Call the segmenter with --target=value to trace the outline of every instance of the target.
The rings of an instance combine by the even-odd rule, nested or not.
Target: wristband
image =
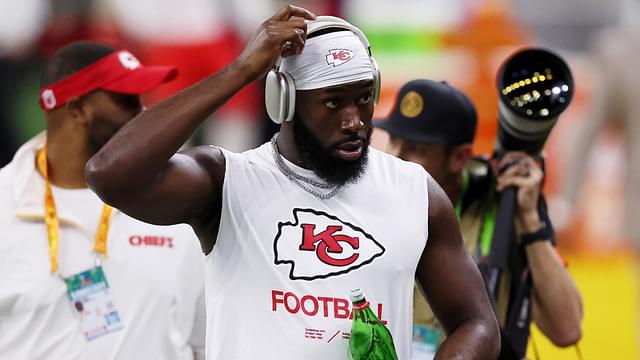
[[[523,234],[520,238],[522,246],[526,247],[527,246],[533,243],[541,241],[550,240],[551,238],[551,232],[545,221],[541,221],[541,225],[539,229],[533,233],[527,234]]]

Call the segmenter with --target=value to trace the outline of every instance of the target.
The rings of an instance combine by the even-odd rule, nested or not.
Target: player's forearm
[[[581,336],[582,302],[579,292],[570,275],[549,240],[532,244],[527,247],[526,251],[533,282],[534,319],[541,330],[552,342],[559,346],[568,346],[577,342]]]
[[[448,335],[435,357],[436,360],[447,359],[476,359],[481,360],[497,359],[500,349],[500,335],[494,318],[492,322],[490,318],[483,320],[469,320],[464,322]]]
[[[88,163],[86,169],[87,179],[92,188],[100,193],[109,193],[108,189],[115,189],[119,192],[138,191],[150,185],[166,166],[168,161],[179,149],[202,122],[236,92],[250,81],[240,65],[232,64],[221,72],[205,79],[193,86],[163,101],[138,115],[123,127]]]

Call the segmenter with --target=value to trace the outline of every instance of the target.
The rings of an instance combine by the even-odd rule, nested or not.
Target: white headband
[[[363,80],[372,80],[374,69],[367,51],[358,36],[350,31],[338,31],[307,39],[302,52],[298,55],[283,59],[280,69],[290,74],[297,90],[310,90],[328,87]]]

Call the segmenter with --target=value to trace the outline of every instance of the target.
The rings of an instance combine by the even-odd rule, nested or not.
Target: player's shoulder
[[[395,156],[374,148],[370,148],[368,156],[369,156],[369,162],[368,166],[370,170],[381,172],[386,176],[390,176],[402,180],[407,181],[411,179],[416,179],[420,181],[423,181],[431,176],[421,165],[410,161],[403,160]]]
[[[372,147],[370,147],[368,157],[369,155],[370,166],[379,167],[386,171],[394,171],[394,173],[421,175],[428,173],[422,166],[414,162],[406,161],[385,152]]]
[[[403,160],[397,157],[374,148],[370,148],[368,156],[369,156],[367,167],[367,176],[373,179],[380,186],[389,189],[395,189],[402,192],[411,193],[427,187],[428,179],[432,176],[420,165],[413,162]]]
[[[272,151],[270,142],[266,142],[254,148],[239,152],[237,152],[221,147],[217,147],[212,145],[209,147],[217,149],[228,163],[232,163],[236,164],[241,163],[251,164],[260,163],[269,163],[272,158]]]
[[[183,150],[178,153],[185,155],[193,159],[202,165],[209,168],[212,167],[224,167],[225,158],[224,153],[222,148],[212,145],[200,145]]]

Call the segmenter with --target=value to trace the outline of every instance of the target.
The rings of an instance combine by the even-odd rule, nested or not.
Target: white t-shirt
[[[60,277],[50,273],[47,233],[43,215],[44,181],[35,168],[35,155],[45,138],[39,135],[20,149],[12,162],[0,171],[0,228],[3,234],[0,238],[0,359],[193,359],[193,350],[200,350],[204,343],[203,258],[196,236],[188,225],[158,226],[142,223],[114,209],[108,237],[108,253],[102,264],[115,306],[123,323],[123,328],[88,341],[80,331],[79,318],[67,295],[66,286]],[[102,208],[101,200],[87,188],[71,190],[52,187],[60,224],[60,235],[58,256],[60,276],[67,277],[92,268],[96,259],[93,250],[95,235]]]
[[[226,164],[221,221],[217,241],[206,262],[207,334],[207,359],[262,359],[269,360],[292,359],[346,359],[351,328],[349,290],[358,287],[362,289],[373,310],[387,325],[393,336],[399,359],[409,359],[411,346],[413,292],[415,271],[426,242],[428,218],[427,174],[420,166],[400,160],[371,148],[367,171],[356,184],[348,185],[326,201],[304,191],[281,172],[274,161],[270,143],[241,154],[225,152]],[[288,164],[296,173],[317,179],[313,172]]]

